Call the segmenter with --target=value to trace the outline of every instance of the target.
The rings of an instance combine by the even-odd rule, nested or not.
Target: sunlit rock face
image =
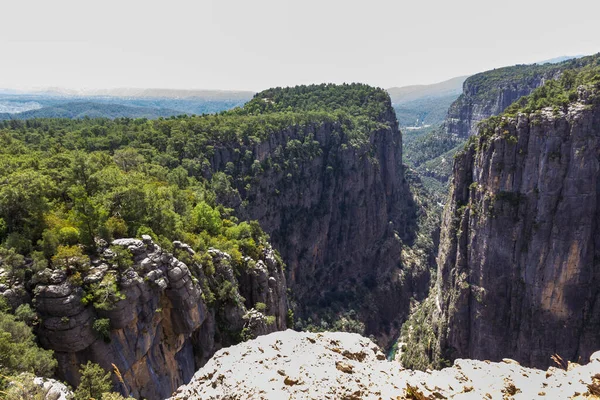
[[[582,397],[600,389],[600,379],[594,377],[600,370],[600,352],[596,353],[587,365],[581,366],[573,364],[568,366],[568,371],[552,367],[545,371],[522,367],[515,360],[506,359],[498,363],[458,359],[452,367],[437,371],[424,372],[402,369],[398,363],[387,361],[378,347],[368,339],[356,334],[342,333],[304,333],[288,330],[270,334],[245,343],[221,350],[201,369],[194,376],[190,383],[179,388],[173,395],[172,400],[211,399],[387,399],[407,398],[436,399],[450,398],[481,399],[489,398],[498,399],[514,395],[528,399],[540,398],[565,399],[575,397],[578,392]]]
[[[444,214],[438,265],[435,328],[439,336],[438,354],[448,360],[458,357],[497,360],[508,356],[530,366],[546,367],[552,363],[551,356],[556,353],[568,361],[586,360],[600,345],[600,169],[598,150],[600,146],[600,106],[587,102],[587,93],[580,91],[578,101],[572,103],[566,112],[546,109],[534,114],[506,118],[495,131],[477,138],[456,160],[449,203]]]

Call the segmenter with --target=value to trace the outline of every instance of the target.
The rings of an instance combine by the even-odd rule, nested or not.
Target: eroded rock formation
[[[107,275],[115,275],[123,297],[107,309],[98,309],[86,302],[86,294],[80,285],[62,271],[44,271],[37,276],[34,303],[42,321],[38,330],[38,336],[43,346],[54,350],[59,363],[58,376],[75,386],[79,378],[79,366],[89,360],[98,363],[108,371],[118,368],[123,378],[121,383],[113,373],[116,387],[123,393],[137,398],[160,399],[167,397],[179,386],[189,381],[196,370],[205,363],[217,349],[240,341],[240,335],[251,337],[286,328],[287,302],[285,281],[281,263],[277,261],[271,247],[266,247],[260,259],[247,268],[233,272],[229,255],[217,250],[208,250],[215,270],[209,276],[204,265],[195,262],[187,265],[157,245],[148,236],[143,239],[117,239],[112,244],[128,249],[133,255],[134,265],[122,270],[115,266],[115,254],[106,247],[97,259],[92,260],[92,267],[83,279],[87,286],[102,283]],[[99,332],[94,322],[104,318],[110,321],[109,332]],[[215,292],[227,289],[223,295],[210,303],[205,297],[207,290]],[[180,251],[194,253],[187,245],[176,242],[175,247]],[[262,313],[254,309],[257,303],[262,303]]]

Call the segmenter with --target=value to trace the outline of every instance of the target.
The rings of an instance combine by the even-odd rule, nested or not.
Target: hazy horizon
[[[600,51],[600,38],[595,33],[598,5],[582,0],[573,0],[567,9],[555,1],[507,1],[501,4],[486,5],[473,0],[401,4],[380,0],[370,2],[309,0],[299,3],[278,0],[236,1],[175,1],[168,3],[132,0],[126,3],[110,0],[92,5],[70,0],[47,2],[34,0],[6,5],[6,18],[0,29],[0,48],[6,56],[0,67],[0,88],[22,90],[61,88],[69,90],[144,89],[257,91],[270,87],[329,82],[360,82],[384,88],[433,83],[508,65],[532,63],[561,56],[592,54]]]

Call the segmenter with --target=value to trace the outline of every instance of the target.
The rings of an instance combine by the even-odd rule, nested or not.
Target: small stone
[[[570,371],[578,367],[580,367],[580,364],[573,362],[570,361],[568,362],[567,371]]]
[[[163,290],[167,289],[168,285],[165,279],[163,278],[161,278],[156,281],[155,282],[158,287],[162,290]]]
[[[345,363],[341,361],[337,361],[336,364],[336,368],[341,371],[345,373],[353,373],[353,367],[351,364]]]
[[[154,243],[150,235],[142,235],[142,240],[146,245]]]
[[[299,379],[295,379],[291,378],[288,376],[286,376],[284,380],[284,383],[289,386],[297,385],[300,384],[300,380]]]

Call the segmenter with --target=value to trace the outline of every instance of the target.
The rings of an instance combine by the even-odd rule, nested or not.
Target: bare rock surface
[[[572,364],[568,371],[551,367],[546,371],[523,367],[513,360],[508,359],[498,363],[458,359],[453,366],[439,371],[422,372],[403,369],[398,363],[387,361],[381,351],[372,341],[356,334],[334,332],[324,333],[308,333],[289,330],[270,334],[220,351],[202,368],[195,375],[190,383],[179,388],[173,395],[172,400],[197,399],[441,399],[554,399],[591,398],[600,380],[600,353],[594,353],[589,364],[582,366]]]
[[[600,271],[598,267],[600,258],[600,158],[600,105],[587,103],[585,90],[581,89],[577,100],[563,110],[545,108],[536,113],[502,117],[500,125],[481,135],[456,158],[453,184],[443,219],[438,265],[434,327],[439,337],[437,353],[446,359],[465,358],[499,360],[509,356],[525,365],[545,368],[553,363],[548,356],[556,354],[569,361],[587,360],[600,344]]]
[[[56,380],[52,379],[48,379],[39,377],[34,377],[33,383],[43,388],[45,394],[44,400],[67,400],[71,399],[72,393],[68,387],[64,384]]]

